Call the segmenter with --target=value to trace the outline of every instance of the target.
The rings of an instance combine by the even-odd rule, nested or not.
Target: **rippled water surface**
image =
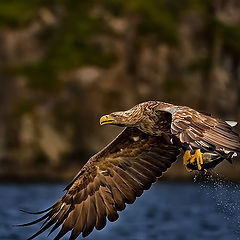
[[[229,185],[225,186],[220,184],[210,185],[205,185],[196,183],[184,184],[161,183],[155,185],[149,190],[144,193],[142,197],[137,199],[133,205],[128,205],[125,211],[121,212],[119,220],[114,223],[108,223],[106,227],[101,231],[94,230],[92,234],[84,239],[93,239],[104,240],[108,239],[117,240],[123,239],[140,240],[150,239],[173,240],[214,240],[212,239],[225,240],[240,239],[240,185]],[[50,206],[63,194],[62,190],[64,186],[60,184],[26,184],[22,185],[12,184],[2,184],[0,187],[1,196],[0,213],[0,240],[24,240],[36,231],[39,226],[20,228],[14,227],[13,224],[24,223],[33,220],[35,216],[30,215],[20,212],[19,209],[32,210],[41,210]],[[37,238],[42,240],[47,238],[47,234],[43,234]],[[48,239],[53,239],[54,234],[48,237]],[[68,239],[67,237],[62,239]]]

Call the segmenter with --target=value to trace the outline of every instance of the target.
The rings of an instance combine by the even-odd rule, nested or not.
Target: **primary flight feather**
[[[88,161],[73,180],[66,188],[67,192],[61,199],[48,209],[39,213],[46,215],[34,221],[20,226],[26,226],[45,221],[38,232],[28,239],[33,239],[51,227],[50,233],[61,227],[60,231],[54,239],[59,239],[64,236],[67,232],[71,231],[70,240],[76,239],[81,233],[83,238],[90,234],[95,226],[96,230],[101,230],[106,224],[106,218],[110,221],[116,221],[118,218],[118,211],[122,211],[125,207],[126,203],[130,204],[154,183],[171,165],[177,158],[181,149],[185,152],[183,159],[185,167],[189,172],[194,169],[201,170],[209,167],[213,167],[218,163],[224,159],[231,161],[231,158],[240,152],[240,139],[237,133],[232,131],[232,126],[226,122],[200,113],[188,107],[183,106],[179,106],[157,101],[149,101],[137,105],[128,111],[116,112],[103,116],[100,120],[101,125],[109,124],[121,126],[125,127],[121,134],[102,150],[92,157]],[[215,164],[211,163],[205,163],[204,156],[213,156],[218,160]]]

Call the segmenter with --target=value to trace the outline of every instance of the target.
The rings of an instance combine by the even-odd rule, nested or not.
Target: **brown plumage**
[[[204,152],[217,154],[226,156],[227,152],[240,152],[240,142],[239,137],[226,122],[207,116],[187,107],[177,106],[161,102],[153,101],[149,101],[138,105],[127,111],[121,112],[117,112],[101,117],[100,124],[112,124],[126,127],[120,135],[112,142],[89,160],[70,184],[66,188],[67,192],[58,202],[48,209],[39,213],[46,213],[43,217],[35,221],[21,226],[28,226],[45,220],[40,230],[28,239],[32,239],[51,227],[50,233],[54,231],[61,226],[60,230],[54,239],[59,239],[71,230],[70,240],[76,239],[80,234],[84,237],[90,234],[95,226],[96,230],[101,230],[106,224],[106,218],[110,221],[116,221],[118,218],[118,211],[122,211],[125,207],[126,203],[130,204],[155,182],[171,165],[176,159],[180,152],[180,148],[189,149],[200,149]]]

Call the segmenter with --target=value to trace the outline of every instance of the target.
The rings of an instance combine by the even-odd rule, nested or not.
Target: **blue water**
[[[103,230],[99,231],[94,230],[90,236],[84,239],[93,239],[104,240],[108,239],[117,240],[143,240],[147,239],[176,240],[234,240],[240,239],[240,185],[229,185],[217,184],[207,185],[196,183],[183,184],[169,183],[160,183],[154,185],[151,189],[145,192],[142,197],[138,198],[133,205],[128,205],[126,209],[120,213],[120,217],[117,222],[109,223]],[[12,226],[16,224],[28,222],[34,219],[34,216],[20,212],[19,209],[32,210],[41,210],[48,207],[61,197],[64,186],[61,184],[2,184],[0,187],[1,196],[0,213],[0,240],[24,240],[36,231],[40,225],[22,228]],[[53,239],[54,234],[49,236],[43,234],[36,239]],[[67,237],[62,239],[68,239]]]

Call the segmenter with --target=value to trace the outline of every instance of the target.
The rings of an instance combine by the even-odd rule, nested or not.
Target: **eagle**
[[[236,122],[227,122],[199,112],[186,106],[179,106],[158,101],[149,101],[138,104],[129,110],[111,113],[100,118],[100,125],[113,125],[125,127],[123,131],[109,144],[96,154],[90,158],[73,180],[65,189],[65,195],[51,207],[43,211],[32,213],[36,214],[44,214],[38,220],[18,226],[29,226],[43,221],[41,229],[28,239],[33,239],[51,227],[49,234],[60,228],[54,240],[62,238],[67,232],[71,232],[69,240],[75,240],[81,233],[83,238],[89,235],[94,228],[100,230],[105,227],[107,219],[112,222],[118,220],[118,211],[124,210],[127,204],[131,204],[161,176],[166,171],[182,152],[184,165],[189,172],[194,170],[201,171],[215,166],[224,159],[230,160],[240,152],[240,136],[231,129]]]

